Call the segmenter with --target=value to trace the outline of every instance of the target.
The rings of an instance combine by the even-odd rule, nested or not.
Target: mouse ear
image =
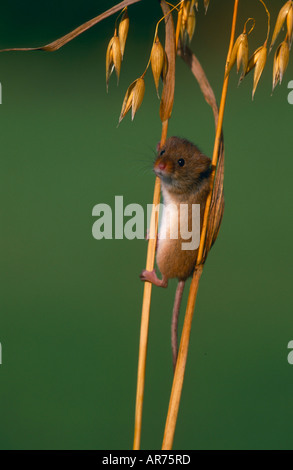
[[[204,154],[200,154],[200,156],[198,156],[198,165],[200,173],[203,173],[209,170],[211,165],[211,159],[205,155]]]
[[[160,146],[160,141],[159,141],[156,147],[157,154],[158,153],[159,153],[161,147]]]

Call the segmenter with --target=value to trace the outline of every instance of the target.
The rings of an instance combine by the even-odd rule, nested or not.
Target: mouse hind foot
[[[158,278],[156,273],[155,270],[151,271],[143,270],[141,274],[140,275],[140,279],[143,281],[151,282],[153,284],[159,287],[167,288],[168,284],[168,280],[164,275],[161,281],[159,278]]]

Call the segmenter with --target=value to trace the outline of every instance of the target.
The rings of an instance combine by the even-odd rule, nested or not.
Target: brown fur
[[[161,235],[165,227],[164,239],[159,233],[159,240],[156,259],[159,268],[163,276],[161,281],[157,276],[155,271],[143,270],[140,277],[143,281],[150,282],[158,286],[167,288],[169,278],[178,278],[178,284],[175,297],[172,319],[171,337],[174,370],[176,365],[178,345],[177,336],[179,312],[185,281],[193,273],[197,257],[198,249],[186,251],[182,249],[182,243],[188,243],[190,240],[183,240],[180,236],[180,214],[178,218],[180,204],[186,204],[188,208],[188,230],[191,231],[192,225],[192,204],[200,204],[200,223],[202,227],[206,201],[210,188],[211,160],[206,156],[193,144],[185,139],[170,137],[162,148],[158,148],[158,155],[154,165],[154,171],[160,179],[164,202],[164,206],[162,223],[160,229]],[[172,204],[174,208],[170,216],[166,216],[166,207]],[[174,228],[179,230],[177,239],[169,235]]]
[[[164,203],[174,203],[179,208],[179,204],[188,204],[188,224],[190,230],[191,228],[192,219],[191,204],[200,204],[200,220],[202,225],[206,201],[209,192],[210,184],[210,170],[211,160],[206,156],[193,144],[187,140],[176,137],[172,137],[167,140],[165,145],[160,150],[154,166],[154,170],[161,180]],[[180,238],[180,223],[178,229],[179,239],[169,239],[167,231],[167,239],[159,241],[156,260],[161,273],[167,278],[177,278],[180,280],[185,280],[192,275],[195,266],[198,250],[189,251],[181,249],[183,243],[189,242]],[[178,159],[184,159],[184,167],[178,164]],[[162,171],[159,165],[165,165]]]

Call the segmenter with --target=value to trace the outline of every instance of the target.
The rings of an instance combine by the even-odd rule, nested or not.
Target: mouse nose
[[[166,166],[166,163],[162,162],[161,161],[158,165],[158,169],[161,170],[165,170]]]

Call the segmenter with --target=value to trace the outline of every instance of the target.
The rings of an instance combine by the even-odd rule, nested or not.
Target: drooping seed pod
[[[108,45],[106,55],[106,82],[107,92],[108,90],[108,85],[110,77],[115,67],[115,69],[117,77],[117,84],[119,81],[120,72],[121,66],[121,62],[122,60],[120,44],[118,36],[115,33],[114,35],[111,39]]]
[[[266,63],[267,57],[267,47],[265,43],[264,45],[260,47],[253,53],[248,62],[247,70],[246,71],[245,75],[247,75],[253,68],[254,70],[254,77],[253,84],[252,99],[254,99],[255,92],[258,84]]]
[[[180,36],[183,47],[185,49],[186,46],[188,41],[188,35],[186,27],[181,26],[180,32]]]
[[[182,21],[182,28],[185,29],[186,29],[187,22],[190,11],[191,3],[189,0],[185,0],[183,4]]]
[[[249,57],[249,53],[248,38],[246,33],[243,33],[242,38],[240,42],[239,47],[237,54],[237,72],[238,74],[241,66],[242,64],[242,75],[244,75],[246,71],[248,63]]]
[[[159,40],[158,35],[156,35],[155,41],[154,41],[151,53],[151,66],[155,84],[157,93],[159,98],[158,89],[159,85],[159,81],[164,65],[165,56],[165,52],[163,47]]]
[[[289,9],[287,17],[287,29],[289,48],[291,49],[292,42],[293,36],[293,6]]]
[[[242,70],[241,81],[244,76],[248,65],[248,58],[249,54],[248,49],[248,39],[247,34],[248,33],[244,32],[237,38],[231,52],[230,60],[227,67],[226,72],[226,77],[229,73],[237,60],[237,72],[238,74],[242,63]]]
[[[145,83],[143,78],[138,78],[135,86],[133,90],[132,107],[132,121],[138,109],[142,103],[145,91]]]
[[[119,119],[119,124],[132,107],[132,121],[135,115],[143,100],[145,89],[145,84],[144,80],[141,76],[133,82],[129,87],[125,95]]]
[[[274,29],[270,47],[270,52],[273,47],[278,36],[284,24],[284,23],[290,12],[291,24],[293,20],[292,16],[292,12],[293,4],[292,0],[288,0],[283,6],[279,12],[276,22],[275,28]],[[290,29],[290,24],[289,27]]]
[[[123,59],[126,41],[128,33],[129,27],[129,18],[127,10],[127,8],[126,8],[123,14],[119,24],[118,33],[120,44],[122,59]]]
[[[204,0],[204,4],[205,12],[206,14],[209,6],[210,0]]]
[[[195,1],[193,0],[191,1],[185,1],[183,5],[182,21],[181,22],[180,35],[183,46],[185,47],[188,41],[191,42],[194,32],[196,24],[195,7],[194,9]]]
[[[187,33],[189,38],[189,41],[190,43],[194,34],[196,24],[196,20],[195,11],[193,7],[190,11],[187,21],[186,28]]]
[[[289,61],[289,46],[287,41],[283,41],[279,46],[276,51],[274,58],[273,73],[273,90],[274,90],[277,84],[282,82],[283,77],[288,65]]]
[[[108,45],[106,55],[106,84],[107,90],[108,92],[108,87],[109,79],[114,69],[113,58],[112,43],[113,45],[113,39],[112,37]]]

